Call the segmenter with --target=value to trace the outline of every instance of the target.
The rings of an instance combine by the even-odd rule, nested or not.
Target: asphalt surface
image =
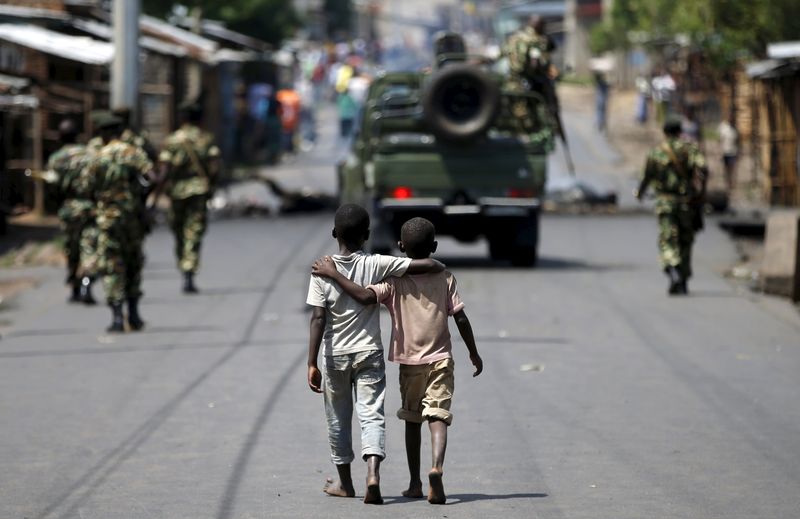
[[[483,375],[473,379],[463,343],[454,340],[457,380],[445,473],[448,506],[436,506],[399,497],[407,481],[401,422],[393,416],[399,404],[396,366],[387,366],[387,459],[382,468],[385,505],[380,509],[353,499],[329,498],[320,492],[325,478],[335,472],[329,461],[321,397],[305,386],[305,361],[309,314],[304,304],[311,260],[335,250],[331,214],[229,219],[213,221],[205,244],[198,296],[181,296],[169,232],[159,228],[148,241],[142,313],[149,324],[144,332],[111,337],[101,333],[109,317],[107,309],[66,305],[60,269],[0,270],[0,277],[33,276],[39,284],[2,308],[4,333],[0,343],[0,518],[173,518],[360,517],[719,518],[800,518],[800,314],[786,301],[754,294],[730,284],[720,274],[736,260],[733,246],[712,224],[699,238],[691,297],[667,298],[665,277],[657,270],[655,219],[645,215],[544,217],[539,267],[520,270],[486,261],[486,244],[460,245],[445,239],[437,256],[455,273],[486,366]],[[335,143],[328,132],[316,149],[289,165],[328,186]],[[354,463],[357,492],[363,497],[363,463]],[[423,434],[423,467],[430,444]]]

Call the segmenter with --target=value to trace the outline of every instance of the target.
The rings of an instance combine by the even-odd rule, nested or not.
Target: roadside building
[[[755,149],[754,165],[764,191],[765,198],[771,206],[800,207],[800,42],[789,42],[769,45],[768,50],[769,59],[752,64],[747,67],[747,73],[753,82],[751,107],[752,130]]]

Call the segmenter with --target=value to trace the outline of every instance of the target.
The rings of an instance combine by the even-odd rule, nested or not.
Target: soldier
[[[212,135],[201,130],[199,125],[202,120],[202,112],[198,104],[182,105],[180,112],[181,127],[166,138],[159,158],[161,170],[160,177],[165,186],[171,202],[170,217],[170,224],[175,237],[175,250],[178,266],[183,274],[183,292],[189,294],[198,292],[194,282],[194,277],[198,269],[201,241],[207,227],[207,201],[212,195],[216,183],[220,150],[214,143]]]
[[[87,304],[96,304],[91,292],[91,273],[81,271],[83,235],[91,234],[93,225],[93,202],[90,194],[83,189],[80,180],[82,172],[87,164],[88,150],[86,146],[77,143],[78,129],[74,119],[64,119],[59,126],[60,139],[63,146],[51,156],[48,162],[47,170],[55,173],[59,196],[62,202],[58,214],[65,237],[64,249],[67,260],[67,283],[72,286],[69,302],[83,302]]]
[[[144,215],[144,205],[153,164],[141,149],[120,140],[123,121],[109,113],[99,115],[96,125],[105,146],[92,158],[86,180],[91,187],[97,205],[98,253],[108,303],[112,311],[112,321],[107,332],[124,332],[123,302],[128,301],[128,325],[131,330],[141,330],[145,324],[139,314],[138,305],[141,294],[141,273],[144,261],[143,242],[145,234]]]
[[[696,232],[702,228],[702,202],[705,192],[705,184],[708,172],[705,159],[695,144],[680,139],[681,123],[680,119],[670,118],[664,124],[665,141],[650,152],[639,188],[633,193],[641,201],[651,183],[656,193],[655,210],[659,224],[659,245],[661,264],[669,279],[668,294],[688,294],[687,283],[692,274],[691,263],[691,250]]]
[[[549,103],[557,107],[553,85],[551,54],[555,47],[554,42],[544,33],[544,20],[537,15],[533,15],[526,26],[509,36],[504,52],[508,58],[511,81],[525,85],[525,88],[542,94]]]

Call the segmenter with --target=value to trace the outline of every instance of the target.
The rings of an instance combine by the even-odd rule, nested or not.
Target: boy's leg
[[[422,482],[420,478],[420,459],[421,437],[421,423],[417,423],[406,421],[405,430],[405,443],[410,480],[408,489],[403,491],[402,496],[410,498],[420,498],[424,497],[422,490]]]
[[[372,504],[381,504],[383,501],[380,490],[380,475],[379,471],[380,463],[385,457],[385,417],[384,410],[385,388],[385,367],[382,350],[357,353],[354,363],[354,376],[356,399],[356,409],[361,428],[362,456],[367,463],[367,490],[364,502]]]
[[[337,466],[338,480],[328,479],[323,489],[326,494],[341,497],[355,497],[355,492],[351,475],[350,465],[354,458],[354,454],[352,450],[352,429],[351,425],[353,408],[351,378],[351,360],[349,355],[341,355],[332,357],[326,357],[323,363],[323,393],[332,463]]]
[[[447,501],[443,485],[443,466],[447,442],[447,427],[452,423],[452,415],[450,409],[454,387],[454,363],[452,359],[445,359],[429,365],[429,371],[426,390],[422,405],[423,409],[422,414],[428,420],[431,434],[432,460],[432,467],[429,473],[429,487],[428,501],[432,504],[443,504]]]
[[[446,500],[442,479],[443,473],[443,466],[447,442],[447,423],[439,419],[431,418],[429,421],[429,427],[431,434],[432,462],[432,467],[429,473],[429,482],[430,486],[428,500],[431,504],[444,504]]]
[[[409,470],[409,487],[401,493],[404,497],[415,498],[420,498],[424,497],[420,475],[421,426],[424,421],[422,414],[422,403],[427,385],[428,373],[428,365],[401,365],[399,371],[399,381],[402,405],[397,413],[398,417],[406,422],[405,431],[406,435],[405,439],[407,459]]]

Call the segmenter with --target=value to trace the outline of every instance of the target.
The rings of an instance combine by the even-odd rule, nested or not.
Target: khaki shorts
[[[451,402],[454,389],[454,362],[452,358],[448,358],[430,364],[418,365],[400,365],[399,373],[400,389],[402,400],[402,407],[397,413],[398,418],[413,423],[421,423],[428,419],[433,418],[441,420],[449,425],[452,423]]]

